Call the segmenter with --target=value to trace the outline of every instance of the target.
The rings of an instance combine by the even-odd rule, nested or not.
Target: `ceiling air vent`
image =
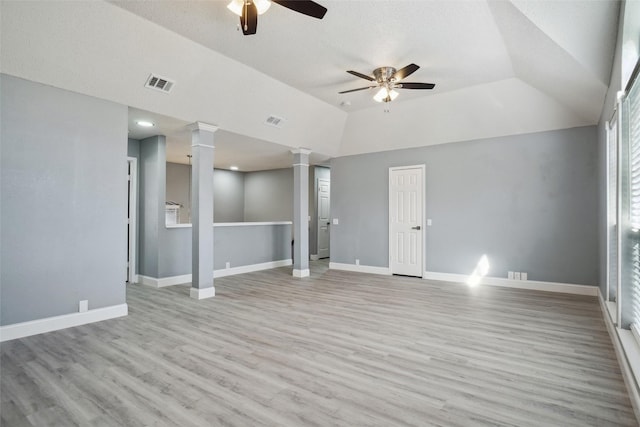
[[[281,128],[283,125],[285,121],[284,119],[276,116],[271,115],[266,119],[265,124],[279,128]]]
[[[169,93],[173,87],[175,83],[175,81],[167,78],[152,74],[151,74],[146,82],[145,87],[153,89],[158,90],[165,93]]]

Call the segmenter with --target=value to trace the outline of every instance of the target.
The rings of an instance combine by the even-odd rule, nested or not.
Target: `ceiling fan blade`
[[[393,77],[397,80],[399,80],[403,79],[412,74],[420,68],[418,65],[412,63],[405,67],[399,70],[397,70]]]
[[[370,87],[365,87],[361,88],[353,89],[339,92],[339,94],[343,94],[368,89],[376,88],[378,86],[368,86]]]
[[[323,18],[327,11],[327,9],[319,4],[313,1],[309,0],[272,0],[273,2],[278,4],[284,7],[302,14],[319,19]]]
[[[248,4],[243,5],[242,10],[242,15],[240,19],[242,31],[244,35],[251,35],[256,34],[257,28],[257,19],[258,15],[256,5],[252,2]]]
[[[404,83],[400,83],[396,85],[397,88],[408,89],[433,89],[435,86],[435,84],[429,83],[410,83],[406,82]]]
[[[376,80],[372,77],[358,72],[349,70],[349,71],[346,72],[348,73],[358,77],[371,81],[375,81]]]

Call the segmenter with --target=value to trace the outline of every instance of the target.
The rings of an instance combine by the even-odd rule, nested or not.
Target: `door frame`
[[[137,240],[137,158],[133,157],[127,157],[128,167],[129,167],[128,184],[130,189],[129,194],[129,208],[128,227],[129,233],[128,250],[129,256],[127,260],[128,264],[128,283],[138,283],[138,275],[136,274]]]
[[[389,274],[393,275],[391,258],[392,256],[392,230],[391,226],[392,210],[391,175],[393,171],[411,169],[421,169],[423,182],[422,183],[422,211],[421,230],[423,231],[421,248],[422,254],[420,261],[421,265],[421,273],[420,277],[425,278],[426,264],[426,164],[420,164],[416,165],[389,167],[388,178],[388,231],[388,266]]]

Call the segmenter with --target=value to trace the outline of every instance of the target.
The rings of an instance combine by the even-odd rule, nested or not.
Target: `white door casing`
[[[424,243],[424,187],[425,165],[397,167],[389,169],[389,246],[390,270],[392,274],[396,274],[422,277],[424,273],[423,263]]]
[[[133,283],[137,282],[136,268],[137,216],[137,159],[133,157],[128,157],[128,201],[127,224],[127,283]]]
[[[317,181],[317,211],[318,215],[317,230],[317,253],[319,259],[330,257],[330,181],[326,179],[318,179]]]

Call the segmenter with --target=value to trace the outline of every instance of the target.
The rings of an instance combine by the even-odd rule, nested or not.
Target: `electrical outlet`
[[[225,268],[228,269],[230,268],[230,263],[228,260],[225,265]]]
[[[527,273],[525,272],[521,272],[521,280],[525,280],[524,281],[528,280],[527,277]]]
[[[79,301],[79,312],[84,312],[88,311],[88,300],[83,300]]]
[[[508,274],[508,279],[509,279],[513,280],[514,278],[514,273],[513,271],[509,271]]]
[[[432,219],[427,219],[427,226],[432,226]]]
[[[356,265],[360,265],[360,260],[358,259],[356,259],[355,262]]]
[[[339,219],[337,218],[333,218],[333,225],[339,225]]]
[[[519,272],[514,272],[514,280],[521,280],[521,273]]]

